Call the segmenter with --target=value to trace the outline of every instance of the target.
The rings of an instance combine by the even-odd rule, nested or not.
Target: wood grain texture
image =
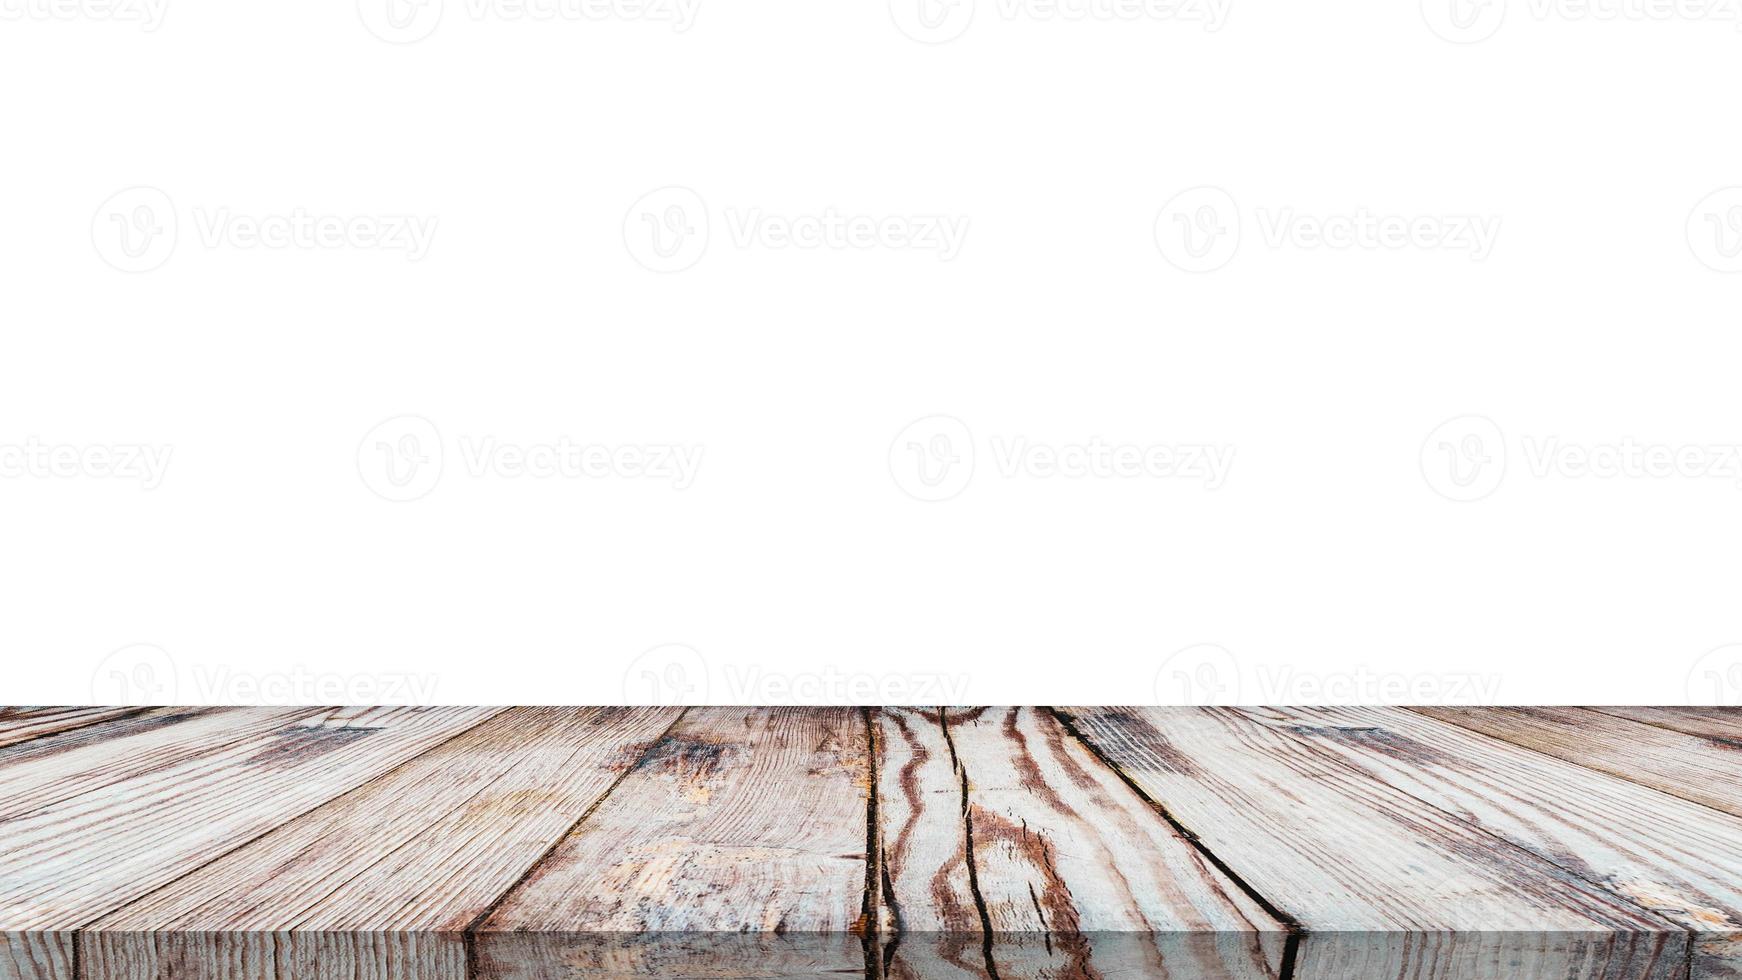
[[[1146,976],[1279,977],[1286,943],[1286,925],[1271,917],[1043,709],[988,708],[928,712],[887,709],[875,715],[883,923],[894,951],[888,965],[892,976],[962,975],[1003,977],[1092,976],[1134,971]]]
[[[1735,812],[1742,712],[1693,709],[873,709],[830,708],[48,709],[0,710],[0,882],[0,980],[538,980],[589,977],[1146,978],[1288,978],[1292,980],[1742,980],[1742,815]]]
[[[145,708],[129,707],[0,707],[0,748],[67,731],[143,712]]]
[[[306,978],[350,978],[357,949],[347,936],[373,936],[361,952],[381,952],[394,968],[438,973],[448,963],[464,961],[463,933],[583,817],[681,714],[677,708],[511,708],[355,790],[273,831],[92,925],[84,959],[106,977],[156,977],[172,961],[178,977],[220,977],[230,956],[226,934],[297,929],[277,939],[274,955],[334,968],[301,974]],[[161,940],[164,929],[176,934],[172,944]],[[313,944],[316,954],[301,953],[300,944]],[[187,937],[203,933],[205,946]]]
[[[75,934],[70,932],[0,932],[0,980],[74,980]]]
[[[1422,714],[1592,769],[1617,776],[1735,815],[1742,815],[1742,746],[1584,708],[1532,708],[1475,709],[1455,708],[1420,708]]]
[[[1742,750],[1742,708],[1704,707],[1652,707],[1607,706],[1593,709],[1598,712],[1706,738],[1723,746]]]
[[[1399,708],[1254,708],[1241,713],[1307,741],[1374,777],[1696,933],[1692,975],[1696,978],[1742,978],[1742,819]]]
[[[534,977],[551,962],[584,962],[598,947],[600,933],[739,934],[788,937],[794,956],[808,969],[854,972],[863,968],[870,776],[869,739],[861,711],[849,708],[693,708],[638,761],[601,805],[510,892],[479,928],[474,945],[485,976]],[[673,945],[616,944],[614,966],[634,972],[637,956],[654,957],[664,971],[682,969],[685,950]],[[713,944],[690,939],[708,958],[687,968],[720,971],[770,968],[770,963],[724,961],[734,944]],[[536,960],[512,936],[516,931],[544,933],[549,940]]]
[[[1303,980],[1349,977],[1678,977],[1685,968],[1689,936],[1668,921],[1349,766],[1330,754],[1231,710],[1071,708],[1064,713],[1099,750],[1238,875],[1303,927],[1295,975]]]
[[[142,773],[0,824],[0,897],[0,931],[78,929],[280,825],[392,769],[420,753],[480,723],[500,710],[467,708],[390,708],[382,709],[334,709],[184,761]]]
[[[204,755],[233,742],[250,739],[297,721],[322,716],[326,709],[294,708],[287,709],[155,708],[117,720],[84,727],[0,749],[0,782],[6,790],[0,801],[1,822],[143,774]]]

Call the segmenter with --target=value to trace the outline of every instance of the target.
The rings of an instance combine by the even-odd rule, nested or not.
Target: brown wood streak
[[[1316,745],[1374,777],[1675,922],[1694,933],[1694,978],[1742,978],[1742,819],[1401,708],[1253,708],[1240,713]]]
[[[581,971],[590,976],[704,975],[709,976],[806,976],[819,972],[862,972],[867,964],[857,928],[863,928],[869,783],[869,742],[862,713],[850,708],[694,708],[638,762],[594,812],[545,857],[475,930],[475,965],[485,977],[539,977],[556,971]]]
[[[1274,977],[1280,973],[1286,929],[1207,862],[1167,822],[1043,710],[1004,708],[929,713],[891,708],[878,714],[880,811],[891,897],[902,925],[889,963],[892,976],[1086,977],[1134,972],[1156,977]]]
[[[1412,708],[1427,716],[1656,789],[1730,814],[1742,816],[1742,749],[1719,738],[1631,720],[1603,711],[1581,708],[1532,708],[1479,709],[1447,708]],[[1714,716],[1713,725],[1723,718]]]
[[[1304,930],[1295,974],[1304,980],[1332,977],[1465,977],[1501,970],[1510,978],[1677,977],[1686,964],[1688,934],[1652,913],[1363,773],[1322,749],[1230,710],[1074,708],[1067,711],[1078,730],[1250,885],[1296,919]]]

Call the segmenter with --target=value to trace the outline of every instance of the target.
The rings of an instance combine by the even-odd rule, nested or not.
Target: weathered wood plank
[[[1033,977],[1115,975],[1128,971],[1150,976],[1277,977],[1281,971],[1288,928],[1270,916],[1043,709],[987,708],[944,712],[889,709],[875,715],[885,929],[896,926],[890,975]]]
[[[1309,742],[1370,775],[1656,913],[1695,933],[1694,978],[1742,978],[1742,819],[1611,776],[1399,708],[1253,708],[1241,712]]]
[[[1685,966],[1689,936],[1667,921],[1349,766],[1330,754],[1230,710],[1074,708],[1065,712],[1087,739],[1239,876],[1303,927],[1295,975],[1303,980],[1326,978],[1506,976],[1510,978],[1677,977]]]
[[[1598,712],[1706,738],[1731,748],[1742,750],[1742,708],[1706,707],[1656,707],[1607,706],[1590,709]]]
[[[591,816],[560,843],[475,932],[476,961],[483,977],[539,977],[551,962],[588,963],[591,969],[633,975],[637,969],[698,970],[709,976],[786,975],[862,970],[869,783],[868,736],[861,712],[850,708],[694,708],[641,759]],[[709,942],[706,932],[755,936],[751,960],[731,961],[744,942]],[[676,942],[620,942],[612,933],[677,933]],[[550,940],[533,955],[513,930],[539,930]]]
[[[1604,772],[1733,814],[1742,816],[1742,749],[1719,741],[1582,708],[1436,708],[1415,709],[1428,716],[1599,771]]]
[[[381,709],[339,709],[113,783],[0,824],[0,931],[77,929],[284,823],[374,778],[501,711],[493,708],[389,708]]]
[[[115,977],[174,978],[221,976],[229,980],[306,980],[318,977],[344,977],[348,980],[469,980],[463,944],[457,936],[431,932],[326,932],[307,930],[229,933],[168,932],[147,936],[125,932],[99,931],[80,934],[81,963],[78,980],[110,980]],[[222,951],[223,959],[213,962],[213,951]]]
[[[136,707],[0,707],[0,748],[42,737],[140,713],[147,709]]]
[[[450,965],[465,962],[464,932],[587,813],[682,712],[676,708],[512,708],[369,783],[275,830],[99,921],[84,939],[84,962],[106,980],[172,975],[190,980],[225,977],[238,954],[236,936],[296,929],[271,938],[269,949],[274,963],[305,963],[296,980],[348,980],[357,975],[441,975]]]
[[[74,934],[69,932],[0,932],[0,980],[74,980]]]
[[[247,739],[302,719],[324,716],[326,709],[290,708],[286,709],[213,708],[153,708],[125,718],[65,732],[0,749],[0,822],[148,772],[206,754],[232,742]]]

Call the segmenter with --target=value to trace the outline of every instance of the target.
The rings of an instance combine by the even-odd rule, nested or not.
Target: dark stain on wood
[[[375,727],[315,727],[298,725],[270,733],[271,743],[243,760],[242,765],[272,768],[292,767],[356,742],[383,729]]]
[[[665,770],[672,774],[694,779],[708,778],[718,771],[729,749],[721,743],[690,733],[667,733],[641,754],[632,771]]]

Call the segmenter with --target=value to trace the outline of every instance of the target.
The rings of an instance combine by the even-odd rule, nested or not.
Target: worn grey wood
[[[1418,710],[1431,717],[1599,771],[1623,778],[1742,817],[1742,754],[1736,746],[1707,736],[1644,723],[1587,708],[1422,708]]]
[[[1251,708],[1241,713],[1318,747],[1367,774],[1694,932],[1694,978],[1742,978],[1742,819],[1718,811],[1399,708]]]
[[[865,965],[870,783],[869,739],[862,711],[850,708],[693,708],[640,759],[599,807],[533,868],[478,927],[474,941],[481,973],[492,977],[543,978],[552,962],[587,964],[592,971],[681,975],[683,971],[726,976],[860,971]],[[515,932],[543,932],[549,941],[530,951]],[[710,942],[713,934],[752,936],[752,941]],[[615,934],[650,934],[645,942],[616,942]],[[680,941],[662,943],[652,934],[675,934]]]
[[[0,748],[141,713],[144,708],[114,707],[0,707]]]
[[[1080,709],[133,708],[0,710],[0,972],[0,980],[539,980],[549,977],[1232,978],[1467,980],[1741,980],[1742,814],[1738,713],[1697,709]]]
[[[500,709],[395,709],[332,710],[168,766],[151,770],[6,821],[0,851],[0,931],[80,929],[133,900],[182,877],[220,855],[378,776],[497,713]]]
[[[1350,766],[1333,754],[1232,710],[1072,708],[1065,713],[1098,750],[1174,817],[1237,875],[1303,927],[1295,976],[1308,980],[1354,976],[1410,978],[1505,975],[1520,978],[1615,977],[1677,977],[1685,967],[1689,937],[1677,925]]]
[[[360,953],[414,974],[439,975],[454,963],[464,964],[463,934],[594,806],[681,714],[676,708],[511,708],[393,770],[111,914],[92,926],[84,943],[85,962],[106,977],[155,978],[173,961],[177,978],[222,977],[234,953],[231,935],[297,928],[274,943],[274,956],[310,963],[302,977],[345,980],[357,974]]]

